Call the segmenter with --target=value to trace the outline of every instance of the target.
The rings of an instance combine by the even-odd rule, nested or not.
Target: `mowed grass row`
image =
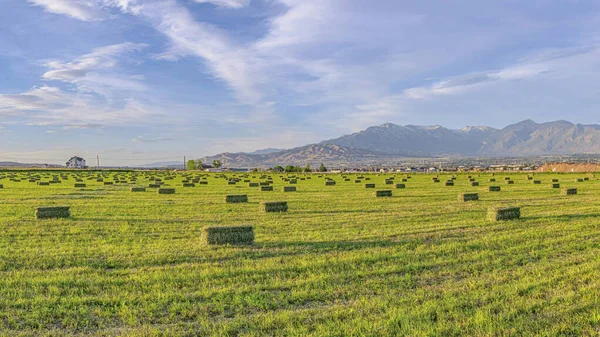
[[[109,185],[85,179],[86,188],[74,188],[75,174],[67,171],[63,182],[47,186],[1,179],[0,202],[0,331],[6,335],[183,336],[259,336],[496,335],[595,335],[600,325],[599,267],[600,237],[600,182],[591,175],[535,174],[542,184],[533,184],[526,174],[470,174],[481,186],[470,186],[466,174],[456,174],[455,187],[443,186],[452,175],[438,173],[440,183],[433,183],[431,174],[395,175],[394,186],[383,183],[392,174],[360,174],[371,179],[354,184],[357,174],[338,175],[297,175],[297,192],[282,192],[287,175],[271,174],[274,190],[266,193],[242,180],[266,181],[260,174],[190,174],[204,178],[209,184],[183,188],[183,174],[107,172],[108,181],[113,176],[137,175],[136,183]],[[254,246],[204,246],[200,238],[203,226],[254,225]],[[521,206],[522,219],[508,222],[491,222],[486,219],[488,206]],[[36,206],[71,205],[70,219],[34,220]],[[149,176],[174,176],[163,183],[177,190],[173,195],[160,195],[151,187],[145,192],[131,193],[130,186],[149,186]],[[290,209],[285,213],[261,213],[259,202],[286,200]],[[552,179],[559,179],[561,186],[578,188],[578,194],[567,196],[550,186]],[[230,205],[223,201],[227,194],[246,194],[250,202]],[[393,197],[376,198],[365,183],[376,183],[375,190],[392,189]],[[457,202],[459,193],[478,192],[479,201]],[[1,175],[54,175],[58,173],[12,171]],[[325,186],[325,176],[337,181],[335,186]],[[501,186],[501,192],[487,192],[490,185]],[[228,180],[236,176],[242,181],[230,186]],[[514,185],[505,184],[504,176],[512,177]],[[405,189],[393,188],[405,178]],[[586,176],[590,181],[576,182]],[[95,172],[79,174],[97,176]]]

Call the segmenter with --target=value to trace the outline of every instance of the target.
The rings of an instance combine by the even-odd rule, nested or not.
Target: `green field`
[[[0,175],[0,289],[0,336],[447,336],[575,336],[600,334],[600,180],[589,174],[535,174],[542,184],[533,184],[526,174],[508,173],[485,174],[469,173],[481,186],[470,186],[466,174],[456,174],[455,186],[443,186],[452,175],[439,173],[440,183],[434,183],[430,174],[411,174],[404,189],[394,188],[406,175],[396,174],[393,186],[383,182],[394,174],[362,175],[368,179],[355,184],[356,174],[339,175],[297,174],[297,192],[282,192],[292,175],[241,173],[212,174],[193,172],[2,171]],[[206,246],[200,239],[203,226],[254,225],[254,246]],[[488,222],[487,208],[501,205],[521,207],[521,220]],[[55,205],[71,206],[70,219],[35,220],[35,207]],[[152,177],[177,190],[175,194],[158,194],[155,187],[142,192],[129,192],[132,186],[149,186]],[[288,201],[288,213],[261,213],[260,201]],[[249,203],[229,204],[224,202],[226,194],[248,194]],[[564,187],[578,188],[578,195],[565,195],[550,186],[554,177]],[[272,176],[274,191],[263,191],[243,181],[264,182]],[[458,202],[458,193],[479,192],[479,201]],[[373,191],[390,188],[394,196],[376,198]],[[208,184],[182,187],[183,179],[204,181]],[[36,181],[51,181],[55,175],[60,182],[41,187]],[[124,181],[109,186],[95,180],[101,174],[105,181]],[[337,181],[335,186],[325,186],[325,176]],[[501,192],[487,192],[490,185],[501,186]],[[74,188],[78,176],[87,187]],[[227,182],[234,176],[241,180],[233,186]],[[364,183],[376,183],[376,189],[365,188]],[[503,178],[512,177],[514,185],[506,184]]]

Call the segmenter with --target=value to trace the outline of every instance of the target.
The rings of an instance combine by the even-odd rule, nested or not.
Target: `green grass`
[[[532,184],[525,174],[496,174],[497,182],[509,175],[516,183],[502,185],[502,192],[488,192],[490,174],[470,174],[481,186],[471,187],[466,174],[458,174],[453,187],[431,181],[431,175],[412,174],[404,189],[394,190],[393,197],[375,198],[372,190],[353,182],[358,175],[326,175],[337,182],[335,186],[325,186],[325,176],[295,174],[298,190],[294,193],[282,192],[289,183],[272,173],[274,192],[264,192],[245,183],[227,185],[230,177],[260,182],[260,174],[208,174],[192,172],[172,174],[172,181],[162,172],[148,173],[161,178],[166,188],[176,188],[176,195],[158,195],[155,189],[131,194],[130,187],[150,185],[145,173],[137,173],[136,183],[107,185],[96,181],[97,172],[80,172],[87,188],[74,188],[75,172],[1,171],[0,208],[0,336],[478,336],[576,336],[600,334],[600,181],[595,178],[576,184],[574,174],[536,174],[534,178],[547,182],[556,177],[564,187],[578,187],[578,195],[567,196],[545,184]],[[200,241],[203,226],[254,225],[254,246],[206,246]],[[521,206],[521,220],[493,222],[486,219],[489,206]],[[70,205],[70,219],[34,220],[36,206]],[[261,213],[260,201],[288,201],[288,213]],[[69,175],[62,183],[39,186],[26,175],[39,175],[44,182],[56,175]],[[227,194],[248,194],[249,203],[230,204],[223,201]],[[105,172],[105,181],[129,180],[131,172]],[[479,193],[480,200],[466,203],[457,201],[458,193]],[[206,177],[208,183],[182,189],[182,180]],[[392,175],[363,175],[379,187]],[[451,179],[451,174],[436,174],[442,182]],[[9,181],[12,174],[22,182]],[[405,176],[396,174],[395,183]]]

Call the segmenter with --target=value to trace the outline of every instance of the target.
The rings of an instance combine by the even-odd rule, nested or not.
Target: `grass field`
[[[470,174],[480,185],[471,187],[466,174],[456,174],[455,186],[444,186],[451,174],[439,174],[439,183],[432,182],[432,175],[412,174],[403,190],[394,188],[406,176],[395,174],[394,184],[384,184],[391,175],[362,175],[371,179],[356,183],[356,174],[329,175],[337,184],[325,187],[325,175],[297,175],[297,192],[282,192],[286,175],[272,174],[274,192],[248,186],[248,182],[266,182],[262,174],[226,174],[241,179],[236,185],[217,174],[148,172],[103,172],[105,181],[128,180],[110,185],[95,181],[99,172],[49,171],[0,171],[0,290],[0,336],[450,336],[575,336],[600,334],[600,180],[588,174],[535,174],[542,184],[533,184],[524,173]],[[205,246],[200,241],[203,226],[254,225],[254,246]],[[487,208],[501,205],[521,207],[521,220],[492,222],[487,220]],[[71,206],[70,219],[35,220],[36,206]],[[259,210],[261,201],[288,201],[289,211],[284,213],[266,213]],[[175,194],[157,194],[157,188],[149,188],[150,177],[161,178],[164,186],[177,189]],[[551,186],[553,177],[564,187],[578,188],[578,195],[565,195]],[[248,203],[225,203],[227,194],[247,194]],[[479,192],[479,201],[458,202],[458,194]],[[184,174],[209,184],[183,187]],[[393,197],[374,197],[374,190],[393,190]],[[51,181],[55,175],[62,182],[40,187],[36,181]],[[82,178],[86,188],[74,188],[76,174]],[[147,187],[145,192],[130,192],[132,186]],[[501,192],[487,192],[490,185],[501,186]],[[376,189],[365,188],[364,183],[376,183]],[[511,177],[515,184],[506,184],[504,177]]]

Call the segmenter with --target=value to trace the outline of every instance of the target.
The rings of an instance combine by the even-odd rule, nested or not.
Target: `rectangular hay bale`
[[[489,207],[488,210],[488,220],[492,221],[511,220],[515,219],[519,219],[521,215],[520,208],[518,207]]]
[[[224,245],[228,244],[233,245],[253,245],[255,237],[252,226],[206,226],[201,231],[201,237],[200,239],[203,244],[210,245]]]
[[[377,190],[379,191],[375,191],[374,195],[377,197],[392,197],[392,191],[390,190]]]
[[[51,206],[49,207],[40,207],[36,208],[35,213],[36,218],[39,219],[65,218],[70,217],[70,206]]]
[[[159,193],[157,194],[175,194],[175,188],[159,188],[157,192]]]
[[[479,198],[478,193],[462,193],[458,195],[458,200],[461,201],[465,202],[470,201],[474,201],[479,200]]]
[[[288,206],[286,201],[279,201],[277,202],[261,202],[260,207],[262,211],[267,212],[287,212],[288,210]]]
[[[244,203],[248,202],[248,196],[246,195],[226,195],[225,200],[226,203]]]

